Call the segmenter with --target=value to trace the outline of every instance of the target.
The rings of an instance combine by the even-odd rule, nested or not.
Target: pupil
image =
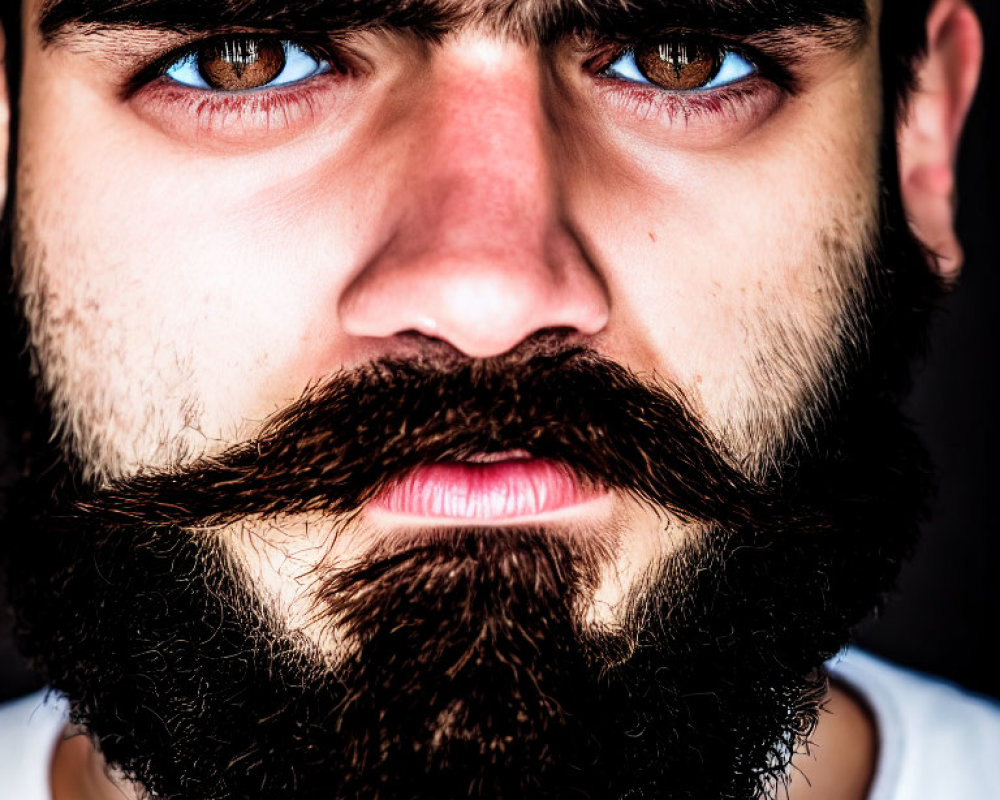
[[[230,63],[231,68],[237,77],[241,77],[248,68],[253,66],[258,60],[258,42],[254,40],[241,40],[239,41],[227,41],[223,46],[222,58]]]
[[[697,49],[692,47],[687,42],[669,42],[671,43],[662,44],[658,47],[660,59],[665,62],[673,68],[678,77],[680,77],[681,72],[691,65],[698,57]]]
[[[280,75],[285,65],[284,50],[280,42],[266,39],[241,37],[224,40],[207,46],[199,52],[198,62],[202,76],[211,88],[223,91],[242,91],[255,89],[266,85]]]
[[[653,46],[638,48],[634,51],[637,65],[644,76],[652,83],[665,89],[676,91],[688,91],[702,88],[717,75],[722,64],[722,56],[718,48],[706,47],[694,41],[682,39],[674,39]]]

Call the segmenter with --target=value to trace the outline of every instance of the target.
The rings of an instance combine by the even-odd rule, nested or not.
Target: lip
[[[496,461],[442,462],[419,467],[374,497],[370,504],[376,510],[396,515],[436,520],[448,520],[492,522],[534,517],[571,508],[594,499],[597,493],[582,486],[580,480],[566,467],[552,460],[533,458],[508,458]]]

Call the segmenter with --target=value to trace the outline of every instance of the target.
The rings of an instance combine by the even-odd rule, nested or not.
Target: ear
[[[917,70],[917,85],[908,105],[908,113],[897,134],[900,176],[903,202],[914,233],[936,257],[931,266],[946,281],[953,282],[960,273],[964,254],[954,229],[955,203],[955,166],[963,125],[975,93],[983,57],[983,35],[978,19],[966,0],[937,0],[927,20],[927,54]]]

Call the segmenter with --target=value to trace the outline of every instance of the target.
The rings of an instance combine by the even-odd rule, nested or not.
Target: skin
[[[721,114],[671,115],[633,90],[596,81],[569,45],[544,51],[467,28],[430,47],[387,36],[365,36],[355,46],[371,69],[361,77],[317,82],[309,102],[270,119],[246,110],[198,118],[178,95],[150,87],[123,99],[128,64],[184,43],[174,38],[99,36],[86,47],[43,48],[32,22],[38,5],[28,2],[18,164],[18,235],[23,248],[19,274],[44,385],[54,401],[63,444],[95,481],[191,460],[238,441],[324,375],[378,356],[419,354],[437,339],[473,358],[501,354],[539,330],[557,327],[637,372],[677,383],[748,471],[760,468],[777,453],[821,388],[828,342],[875,209],[881,125],[880,79],[876,32],[851,53],[804,46],[797,94],[784,96],[761,84],[753,100]],[[904,199],[916,230],[942,256],[933,267],[953,278],[962,261],[952,228],[952,166],[961,125],[974,89],[982,45],[978,24],[965,2],[939,0],[928,22],[930,50],[910,115],[897,132]],[[876,736],[863,705],[834,686],[812,755],[799,760],[792,798],[864,798],[875,760]],[[330,532],[321,520],[284,520],[277,528],[232,530],[228,541],[281,613],[308,635],[308,581]],[[619,523],[630,531],[593,604],[592,617],[613,622],[618,602],[642,570],[693,530],[612,495],[593,507],[568,511],[550,524]],[[57,800],[117,799],[131,790],[111,780],[86,737],[63,740],[53,763],[53,790]],[[330,558],[343,564],[394,522],[368,516],[340,539]],[[775,343],[781,339],[803,343],[809,357]],[[834,239],[844,245],[847,258],[830,258]]]

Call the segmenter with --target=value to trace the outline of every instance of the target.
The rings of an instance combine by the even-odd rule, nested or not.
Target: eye
[[[196,49],[190,51],[169,65],[164,74],[176,83],[193,88],[223,92],[237,92],[291,85],[330,70],[329,63],[314,57],[294,43],[266,37],[251,37],[241,36],[211,41]]]
[[[628,49],[601,72],[603,76],[640,84],[650,85],[671,92],[697,92],[719,88],[750,77],[757,72],[757,67],[737,52],[713,45],[682,39],[676,39],[668,42]]]

